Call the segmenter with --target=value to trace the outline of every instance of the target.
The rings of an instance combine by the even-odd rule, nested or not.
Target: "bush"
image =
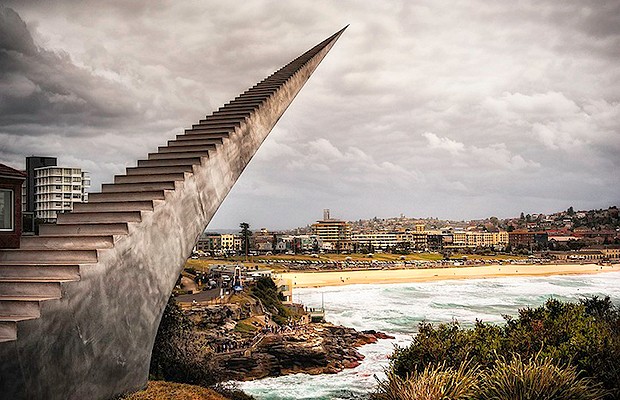
[[[484,371],[470,362],[463,362],[457,369],[446,366],[446,362],[436,366],[427,366],[420,372],[416,371],[403,378],[389,370],[386,381],[379,381],[376,391],[371,396],[371,400],[546,400],[603,400],[608,392],[601,389],[601,384],[596,384],[586,378],[579,378],[574,366],[563,367],[555,364],[549,359],[536,358],[524,363],[518,355],[508,362],[500,358],[494,366]]]
[[[194,331],[194,325],[182,312],[171,296],[166,306],[158,330],[151,358],[150,373],[152,379],[206,386],[212,385],[219,381],[219,372],[209,358],[210,350]]]
[[[506,324],[502,326],[488,324],[477,321],[472,329],[464,329],[456,322],[435,326],[425,323],[420,324],[419,331],[411,345],[405,348],[397,348],[392,356],[391,367],[395,375],[405,378],[413,373],[422,371],[429,366],[445,363],[447,367],[457,368],[467,360],[484,370],[494,367],[503,357],[511,359],[514,354],[526,360],[538,357],[551,360],[562,365],[571,366],[579,373],[601,382],[616,398],[620,398],[620,311],[609,299],[594,297],[575,303],[564,303],[550,298],[542,307],[520,309],[517,319],[505,316]]]
[[[601,384],[595,384],[587,378],[579,378],[575,366],[561,367],[553,363],[550,358],[531,360],[525,364],[520,357],[516,356],[509,363],[503,359],[497,362],[494,368],[483,375],[479,400],[511,400],[516,399],[531,400],[601,400],[605,398],[606,392],[600,388]]]
[[[269,312],[273,313],[272,317],[273,321],[280,325],[282,325],[286,323],[291,314],[290,310],[284,306],[282,302],[283,298],[282,295],[272,279],[268,277],[262,277],[257,280],[255,284],[251,289],[251,295],[261,301],[263,305]]]
[[[479,373],[477,368],[469,368],[468,364],[464,363],[457,369],[446,367],[445,363],[438,366],[428,366],[421,372],[416,372],[405,378],[400,377],[392,372],[388,372],[388,379],[384,381],[379,381],[376,392],[370,397],[374,400],[441,400],[445,399],[456,400],[466,400],[475,399],[479,389]]]

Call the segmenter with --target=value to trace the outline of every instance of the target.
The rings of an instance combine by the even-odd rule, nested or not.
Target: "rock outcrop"
[[[379,339],[391,338],[389,336],[376,331],[359,332],[354,329],[327,323],[312,324],[286,332],[266,335],[250,349],[214,355],[224,375],[233,380],[250,380],[273,376],[278,376],[295,373],[328,374],[338,373],[346,368],[356,368],[364,357],[357,349],[364,344],[374,343]]]

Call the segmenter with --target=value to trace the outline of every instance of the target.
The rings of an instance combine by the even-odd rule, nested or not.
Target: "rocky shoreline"
[[[325,322],[315,323],[294,323],[284,326],[279,326],[270,321],[260,301],[248,297],[242,304],[233,304],[194,306],[185,309],[184,313],[192,322],[194,332],[203,344],[208,353],[208,358],[222,380],[245,381],[297,373],[318,374],[335,374],[347,368],[354,368],[360,364],[364,357],[358,350],[361,346],[392,337],[380,332],[368,331],[359,332],[354,329]]]
[[[373,331],[359,332],[352,328],[333,325],[329,323],[313,323],[291,331],[274,334],[266,334],[255,346],[246,350],[215,355],[215,359],[222,370],[232,380],[244,381],[298,373],[317,374],[332,374],[337,373],[347,368],[356,368],[364,357],[357,349],[363,345],[375,342],[379,339],[386,339],[391,337],[382,333]]]

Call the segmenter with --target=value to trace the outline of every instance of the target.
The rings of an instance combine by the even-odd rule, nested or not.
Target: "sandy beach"
[[[294,288],[300,288],[347,285],[352,284],[371,284],[420,282],[455,279],[472,279],[517,276],[542,276],[598,273],[620,271],[620,264],[607,265],[603,266],[595,264],[517,264],[513,265],[494,265],[459,267],[419,269],[364,270],[319,272],[309,271],[276,274],[276,278],[291,279]]]

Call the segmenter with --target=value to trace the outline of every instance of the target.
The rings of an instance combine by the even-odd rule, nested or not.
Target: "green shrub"
[[[272,317],[273,321],[280,325],[282,325],[286,323],[291,315],[290,310],[282,304],[283,297],[275,283],[270,277],[260,277],[251,288],[251,295],[260,300],[263,305],[269,312],[273,313]]]
[[[506,324],[499,326],[477,321],[473,328],[465,329],[455,322],[435,326],[425,323],[420,324],[419,331],[411,345],[405,348],[397,348],[392,356],[391,365],[394,374],[402,378],[433,365],[444,363],[449,367],[456,368],[467,359],[484,370],[491,368],[503,357],[511,359],[514,354],[528,360],[536,356],[550,359],[560,364],[574,367],[576,371],[600,382],[613,393],[614,398],[620,398],[620,311],[609,299],[594,297],[575,303],[567,303],[551,299],[538,308],[525,308],[520,310],[516,319],[505,315]]]

